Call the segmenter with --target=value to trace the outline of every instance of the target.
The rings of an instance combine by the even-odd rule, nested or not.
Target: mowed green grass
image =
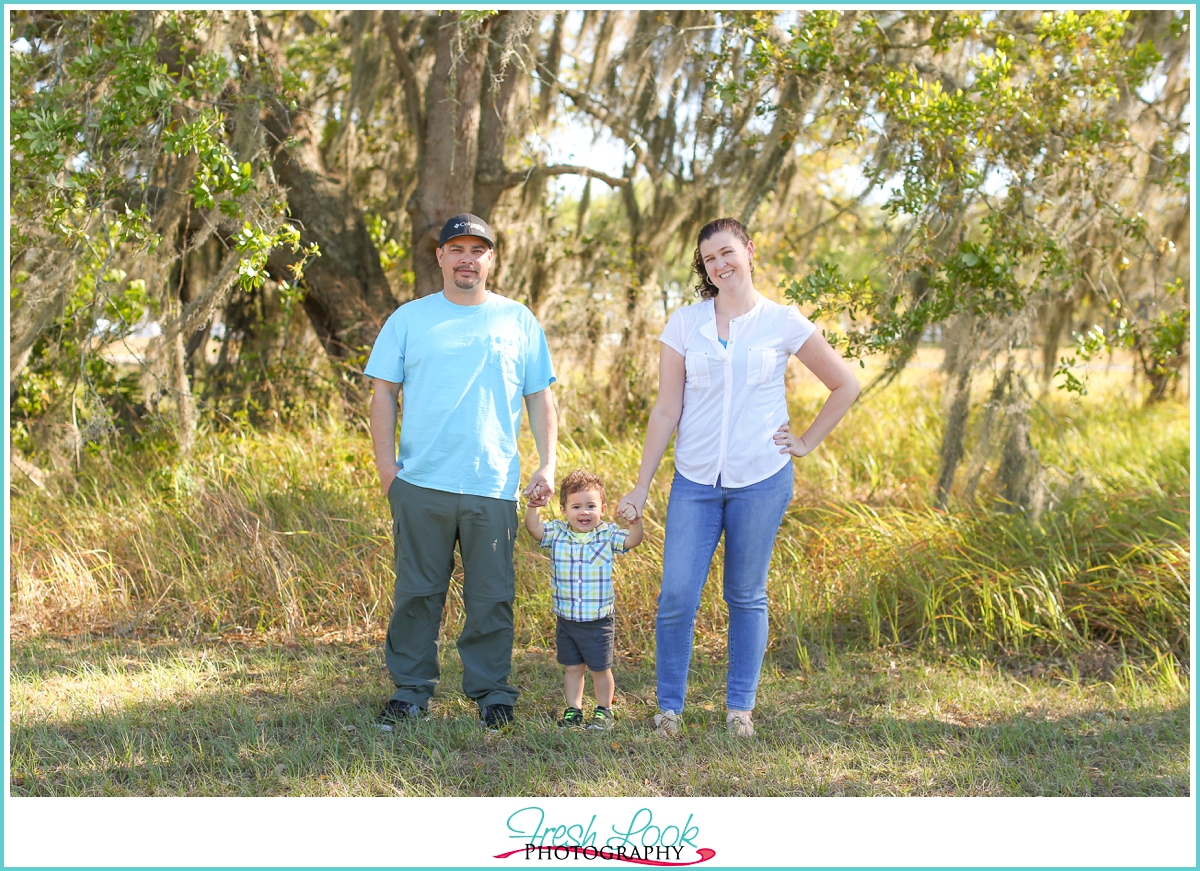
[[[522,690],[516,727],[499,735],[483,732],[474,706],[456,690],[460,676],[455,653],[444,655],[444,681],[426,719],[385,734],[371,727],[387,683],[375,645],[248,646],[240,644],[141,643],[108,639],[26,644],[15,647],[10,674],[12,690],[12,791],[14,795],[249,795],[554,796],[1187,795],[1189,781],[1187,684],[1165,663],[1139,670],[1127,665],[1107,680],[1081,680],[1066,664],[1039,676],[1018,675],[991,662],[883,650],[839,655],[809,674],[767,666],[757,711],[758,735],[746,742],[729,737],[723,727],[723,666],[708,660],[696,665],[683,736],[667,740],[654,735],[647,721],[653,711],[653,670],[649,664],[616,666],[618,723],[609,733],[558,730],[560,671],[548,650],[518,650],[513,682]]]
[[[292,431],[204,433],[187,463],[151,450],[86,457],[77,486],[43,493],[18,486],[11,499],[12,763],[14,794],[797,795],[996,795],[1187,794],[1190,678],[1190,433],[1186,402],[1128,405],[1122,383],[1100,384],[1082,402],[1051,393],[1034,409],[1035,438],[1053,498],[1038,519],[1003,512],[985,483],[973,504],[957,499],[948,513],[930,506],[942,426],[937,376],[919,371],[857,405],[817,453],[796,463],[796,497],[780,530],[769,580],[772,634],[751,743],[731,744],[723,729],[724,606],[720,594],[720,550],[697,617],[697,661],[682,740],[662,742],[645,727],[653,709],[653,628],[671,460],[665,460],[647,506],[647,542],[617,566],[618,729],[610,735],[564,734],[552,726],[562,707],[545,557],[524,534],[518,541],[515,682],[521,690],[518,728],[502,736],[485,735],[460,691],[455,639],[463,617],[455,578],[443,627],[444,678],[429,719],[388,737],[369,725],[391,688],[379,650],[392,599],[391,531],[365,432],[327,421]],[[641,434],[606,430],[587,393],[564,388],[559,474],[581,467],[601,472],[614,502],[636,479]],[[802,381],[791,397],[794,421],[813,415],[821,393]]]

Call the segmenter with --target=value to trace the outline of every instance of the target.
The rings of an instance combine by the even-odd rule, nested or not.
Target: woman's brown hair
[[[751,241],[748,232],[744,226],[734,218],[726,217],[714,220],[703,226],[699,232],[692,267],[700,282],[694,288],[696,294],[705,300],[718,296],[719,290],[709,279],[700,250],[700,244],[720,232],[728,232],[749,248]],[[751,275],[755,269],[751,260]]]

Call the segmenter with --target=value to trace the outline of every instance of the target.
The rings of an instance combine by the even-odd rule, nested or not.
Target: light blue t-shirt
[[[390,316],[376,340],[365,370],[366,376],[402,384],[402,415],[398,462],[402,479],[416,486],[448,492],[517,500],[520,481],[520,460],[517,447],[523,396],[543,390],[556,381],[544,332],[529,308],[518,302],[490,292],[482,305],[460,307],[440,293],[405,303]]]

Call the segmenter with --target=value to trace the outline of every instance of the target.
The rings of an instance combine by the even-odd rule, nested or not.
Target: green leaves
[[[809,309],[811,317],[815,320],[836,314],[844,314],[853,320],[879,314],[885,302],[868,279],[850,279],[845,276],[841,266],[830,258],[817,258],[806,276],[800,281],[792,280],[784,288],[784,294],[788,299]],[[879,350],[883,347],[882,332],[874,328],[882,326],[882,319],[873,320],[869,327],[857,327],[842,338],[827,330],[826,337],[835,348],[844,344],[846,356],[856,357]]]
[[[84,228],[97,220],[106,202],[122,189],[130,201],[129,189],[145,182],[143,174],[129,169],[131,165],[149,165],[160,130],[180,92],[178,83],[156,59],[158,44],[154,38],[136,39],[128,11],[69,15],[64,19],[56,45],[38,42],[47,50],[13,53],[13,80],[11,88],[12,150],[14,169],[13,213],[22,228],[35,226],[70,245],[83,241]]]
[[[1126,321],[1120,321],[1113,336],[1109,337],[1100,325],[1094,325],[1083,334],[1074,334],[1074,354],[1061,357],[1055,375],[1063,378],[1063,389],[1081,396],[1087,393],[1086,384],[1075,375],[1071,369],[1081,363],[1087,364],[1095,357],[1110,351],[1117,346],[1124,343],[1128,336]]]
[[[1102,334],[1105,348],[1118,341],[1142,355],[1147,373],[1170,373],[1181,355],[1188,316],[1184,295],[1153,287],[1148,264],[1178,255],[1165,238],[1151,244],[1165,225],[1136,187],[1157,185],[1183,193],[1189,158],[1178,125],[1170,135],[1167,104],[1157,104],[1136,123],[1126,106],[1130,92],[1152,81],[1160,83],[1138,97],[1153,102],[1165,86],[1163,46],[1134,33],[1163,33],[1132,18],[1143,13],[1108,10],[1065,12],[913,13],[897,16],[860,15],[850,36],[831,19],[800,13],[790,42],[755,56],[783,71],[824,70],[823,82],[846,96],[824,103],[825,118],[805,120],[813,127],[836,125],[847,132],[838,144],[854,150],[865,177],[880,197],[892,246],[879,251],[876,272],[886,276],[878,287],[848,281],[833,262],[815,259],[807,275],[786,285],[786,294],[821,317],[846,316],[856,324],[845,339],[847,354],[882,352],[903,360],[915,340],[946,319],[965,316],[1012,348],[1037,342],[1035,313],[1049,303],[1115,299],[1125,318],[1112,334]],[[840,53],[822,54],[818,46],[840,42],[841,53],[857,56],[858,64],[838,66]],[[1098,334],[1088,334],[1074,355],[1093,353]],[[1157,123],[1163,133],[1146,140],[1145,128]],[[1153,149],[1148,168],[1142,155]]]
[[[23,156],[46,156],[62,159],[64,155],[64,144],[75,144],[75,134],[81,129],[78,120],[52,106],[41,106],[30,111],[14,114],[14,126],[23,130],[18,134],[19,146],[23,145]]]
[[[242,290],[248,292],[262,285],[268,277],[264,267],[271,251],[279,241],[279,234],[267,234],[261,229],[246,223],[240,231],[233,236],[232,240],[236,249],[242,256],[239,261],[237,283]],[[290,230],[294,229],[287,225],[283,225]]]
[[[309,259],[321,256],[318,244],[314,243],[302,249],[300,231],[291,224],[284,221],[274,231],[269,233],[246,222],[240,231],[234,235],[232,240],[237,251],[241,254],[237,274],[237,284],[244,292],[249,292],[261,286],[269,276],[265,268],[269,256],[277,247],[286,247],[295,252],[303,251],[304,257],[289,266],[294,283],[300,282],[303,277],[303,267]],[[288,282],[284,282],[284,290],[289,292],[293,289]]]
[[[154,319],[165,329],[180,328],[183,258],[194,249],[197,231],[226,233],[231,220],[243,224],[233,243],[239,251],[237,284],[247,291],[262,285],[270,252],[282,244],[300,252],[298,231],[280,218],[284,210],[277,191],[257,182],[254,156],[236,159],[223,111],[237,111],[244,95],[229,86],[230,65],[220,52],[227,20],[207,12],[152,13],[79,10],[59,13],[32,13],[23,20],[29,49],[11,51],[10,109],[12,121],[13,192],[10,214],[14,263],[22,266],[13,287],[13,308],[34,324],[22,339],[34,344],[23,370],[14,374],[15,404],[26,451],[38,448],[45,435],[75,427],[85,441],[110,430],[109,412],[132,404],[139,374],[109,361],[100,350]],[[304,263],[320,253],[312,246],[301,252],[279,294],[286,308],[300,299]],[[36,309],[48,299],[54,308],[48,323]]]
[[[1190,312],[1184,278],[1178,278],[1164,286],[1163,295],[1170,303],[1153,312],[1144,304],[1130,311],[1117,297],[1111,300],[1107,310],[1113,315],[1121,315],[1109,331],[1097,323],[1081,334],[1074,333],[1072,353],[1062,356],[1055,374],[1064,378],[1064,389],[1082,395],[1086,394],[1086,379],[1081,380],[1072,373],[1071,368],[1119,349],[1133,349],[1140,359],[1147,376],[1163,382],[1173,377],[1186,362],[1184,353],[1190,334]]]
[[[176,155],[197,154],[199,162],[190,190],[199,207],[212,209],[221,195],[228,194],[232,198],[240,197],[256,189],[250,163],[238,163],[223,137],[225,119],[223,114],[214,109],[204,109],[193,120],[177,124],[163,135],[163,142],[169,152]],[[221,202],[221,211],[230,218],[241,217],[243,208],[232,199],[226,199]]]
[[[387,272],[400,266],[408,254],[401,242],[387,236],[388,222],[378,214],[368,213],[364,216],[368,232],[374,246],[379,253],[381,267]]]

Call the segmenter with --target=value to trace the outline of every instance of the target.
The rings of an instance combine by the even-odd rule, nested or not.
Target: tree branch
[[[11,453],[11,465],[28,478],[32,483],[40,489],[45,490],[45,480],[47,473],[35,465],[24,458],[18,450],[14,447]]]
[[[544,176],[577,175],[589,178],[594,178],[604,182],[613,188],[619,188],[628,184],[630,179],[622,177],[615,177],[588,167],[573,165],[550,165],[552,166],[536,167],[522,171],[509,171],[504,180],[504,187],[509,188],[522,183],[531,175],[536,174]]]
[[[398,27],[398,13],[394,10],[388,10],[383,13],[382,18],[387,37],[400,74],[406,97],[405,101],[410,122],[415,132],[419,147],[423,149],[425,141],[425,120],[422,109],[417,72],[401,42]]]
[[[860,205],[873,190],[875,186],[868,186],[860,195],[840,206],[835,202],[826,197],[820,197],[826,202],[835,207],[836,211],[829,217],[819,222],[802,233],[797,237],[793,237],[785,231],[784,235],[785,241],[795,249],[800,249],[801,243],[841,217],[842,215]]]
[[[610,111],[594,97],[574,87],[554,75],[553,80],[557,88],[572,101],[577,108],[606,126],[616,135],[628,143],[639,140],[644,144],[645,138],[629,124],[626,120]]]

